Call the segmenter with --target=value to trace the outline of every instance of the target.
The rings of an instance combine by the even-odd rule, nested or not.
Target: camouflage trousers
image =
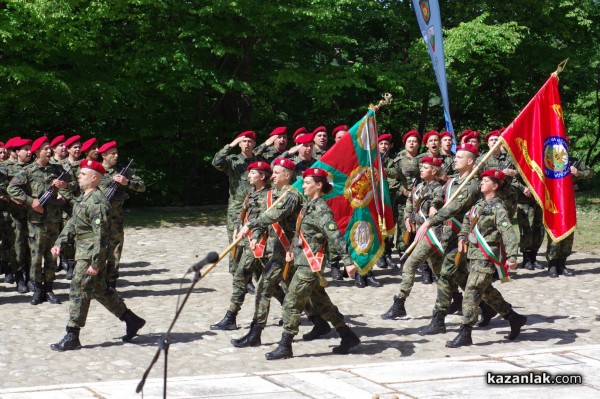
[[[75,257],[75,253],[74,240],[71,240],[62,245],[61,250],[64,256],[68,259],[74,259]],[[63,228],[67,223],[71,216],[69,212],[63,212],[62,218],[61,219],[61,223],[59,231],[62,231]]]
[[[108,282],[113,282],[117,280],[119,276],[119,265],[123,247],[124,239],[124,219],[121,213],[120,214],[112,215],[110,219],[107,257],[106,268],[107,266],[106,278]]]
[[[500,293],[492,284],[493,273],[481,271],[481,267],[477,270],[472,270],[469,274],[464,293],[462,308],[463,316],[463,324],[473,327],[476,323],[478,319],[480,301],[484,301],[495,310],[504,318],[512,311],[512,305],[505,301]],[[493,264],[486,260],[472,260],[470,265],[473,269],[473,263],[489,263],[493,268]]]
[[[396,248],[399,253],[403,253],[408,248],[409,244],[404,243],[403,238],[404,234],[407,230],[405,225],[404,212],[407,197],[403,195],[399,195],[397,200],[396,209]]]
[[[285,263],[278,259],[271,257],[267,263],[256,288],[255,309],[253,320],[260,326],[264,328],[267,322],[270,309],[271,298],[275,297],[283,306],[285,294],[281,285],[283,278],[283,270]],[[291,263],[288,272],[288,276],[293,275],[293,263]]]
[[[233,242],[233,234],[235,230],[236,226],[240,225],[241,212],[243,203],[243,199],[242,201],[233,200],[231,197],[228,203],[227,216],[226,227],[228,239],[230,244]],[[241,248],[239,248],[235,251],[231,251],[229,255],[229,270],[230,274],[234,275],[241,257]]]
[[[262,270],[263,267],[262,262],[265,258],[258,259],[254,257],[252,250],[246,248],[243,252],[237,268],[233,276],[232,291],[229,310],[237,314],[241,308],[247,293],[247,284],[251,281],[254,274],[257,270]]]
[[[30,279],[35,282],[52,282],[55,278],[55,271],[56,263],[55,259],[50,251],[54,244],[60,232],[60,223],[45,222],[47,223],[28,223],[28,235],[31,261],[30,268]]]
[[[330,299],[324,288],[319,285],[319,280],[316,274],[307,265],[301,265],[297,267],[284,300],[283,309],[283,314],[284,332],[290,335],[294,336],[298,334],[301,314],[309,303],[312,308],[312,313],[317,314],[333,324],[336,329],[345,326],[344,317]]]
[[[6,272],[16,273],[19,269],[19,265],[16,260],[15,245],[14,247],[15,235],[10,214],[7,212],[3,212],[0,222],[0,236],[2,240],[0,247],[0,262],[3,264],[7,264],[11,267]]]
[[[90,303],[93,298],[97,299],[106,309],[119,318],[124,314],[127,308],[123,300],[116,291],[107,287],[106,280],[106,270],[102,268],[96,276],[87,275],[86,272],[91,263],[87,260],[78,259],[75,266],[73,279],[71,281],[69,297],[70,301],[69,308],[69,319],[67,327],[76,328],[81,328],[85,326]]]
[[[574,232],[573,232],[562,240],[558,242],[553,242],[548,234],[547,241],[546,260],[551,261],[556,260],[564,258],[565,259],[572,253],[572,249],[574,240]]]
[[[543,212],[540,206],[536,204],[531,204],[519,203],[517,207],[517,216],[520,235],[520,243],[519,245],[522,252],[527,251],[537,253],[542,243],[544,235],[543,216]]]
[[[457,246],[457,239],[453,238],[448,243],[444,252],[442,266],[437,283],[437,296],[434,308],[445,315],[447,314],[452,298],[452,294],[458,291],[458,287],[461,287],[464,291],[469,274],[465,257],[463,256],[459,265],[455,266],[455,258],[458,251]]]
[[[400,285],[399,297],[404,298],[408,298],[414,285],[416,270],[428,260],[430,261],[430,266],[435,274],[439,275],[443,260],[443,256],[435,249],[430,246],[426,239],[419,241],[414,249],[411,253],[403,266],[402,275],[402,281]]]
[[[24,273],[29,273],[30,257],[30,251],[28,243],[28,231],[27,216],[17,217],[11,214],[12,222],[12,226],[14,233],[14,250],[16,265],[16,270],[20,270]]]

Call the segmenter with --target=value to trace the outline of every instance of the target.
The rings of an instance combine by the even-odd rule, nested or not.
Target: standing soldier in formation
[[[296,146],[292,147],[284,156],[291,157],[291,160],[296,164],[296,173],[300,174],[312,166],[317,161],[313,157],[314,143],[312,134],[299,134],[295,139]]]
[[[232,290],[229,309],[222,320],[210,326],[211,330],[237,330],[236,317],[244,301],[247,291],[247,286],[251,281],[254,273],[262,271],[267,241],[266,231],[259,235],[246,234],[246,239],[239,244],[242,254],[233,277]],[[267,209],[267,194],[270,189],[271,170],[268,163],[264,161],[257,161],[247,166],[248,174],[247,178],[251,188],[242,205],[242,210],[235,227],[236,231],[240,230],[242,226],[255,219]]]
[[[518,197],[517,206],[517,215],[520,237],[519,246],[523,254],[523,263],[519,266],[528,270],[541,269],[545,267],[537,261],[538,251],[542,244],[544,235],[543,216],[543,211],[535,199],[530,189],[519,174],[513,182],[513,185],[517,192]]]
[[[505,175],[501,170],[491,169],[481,173],[481,192],[485,198],[478,201],[465,217],[459,234],[458,251],[465,252],[463,246],[468,245],[469,275],[466,284],[462,308],[463,312],[463,323],[458,335],[452,340],[446,343],[446,347],[455,348],[472,344],[471,331],[478,319],[479,303],[483,300],[497,312],[509,321],[511,329],[508,339],[513,340],[517,338],[523,325],[525,325],[527,318],[515,312],[510,304],[506,302],[498,290],[492,286],[492,276],[496,267],[507,267],[512,270],[517,268],[516,259],[518,252],[518,239],[513,230],[511,221],[502,201],[496,195],[504,183]]]
[[[51,345],[51,349],[57,351],[77,350],[82,347],[79,339],[80,329],[85,326],[90,303],[93,298],[97,299],[105,308],[126,323],[126,333],[122,338],[123,342],[130,341],[145,324],[145,320],[139,317],[127,308],[123,300],[116,291],[108,288],[106,284],[106,255],[108,243],[109,213],[109,202],[101,191],[97,188],[105,171],[100,163],[90,160],[83,160],[80,164],[80,172],[78,178],[80,188],[83,193],[76,201],[73,211],[73,216],[61,232],[52,250],[55,257],[61,253],[61,246],[68,241],[74,239],[76,247],[76,267],[70,290],[69,319],[66,329],[67,333],[60,342]]]
[[[8,194],[13,198],[28,205],[26,214],[31,263],[29,269],[30,278],[34,286],[31,304],[36,306],[46,300],[53,304],[59,303],[57,298],[53,291],[53,282],[55,278],[55,262],[51,252],[52,247],[60,231],[60,224],[62,216],[61,208],[65,201],[67,183],[59,178],[64,171],[59,165],[50,163],[51,153],[50,145],[47,137],[43,136],[34,141],[31,150],[36,156],[36,161],[25,167],[12,178],[8,188]],[[60,196],[56,195],[55,190],[60,190]]]
[[[123,207],[124,203],[129,197],[128,191],[143,192],[146,190],[145,182],[135,174],[132,169],[117,165],[119,155],[116,141],[111,141],[101,146],[97,152],[101,154],[102,160],[102,165],[106,173],[102,177],[99,189],[106,195],[112,191],[112,197],[108,198],[110,203],[109,222],[109,235],[106,265],[107,269],[106,271],[107,283],[110,288],[115,289],[119,273],[119,264],[123,247],[124,239],[124,212]]]
[[[323,126],[319,126],[313,130],[312,134],[313,134],[314,147],[313,156],[314,159],[319,160],[323,154],[327,151],[327,146],[328,140],[327,129]]]
[[[332,135],[334,139],[334,142],[337,142],[347,133],[349,129],[347,125],[340,125],[333,129]]]
[[[70,185],[69,189],[72,194],[72,198],[67,198],[67,202],[63,208],[63,228],[72,214],[72,209],[76,199],[80,194],[80,189],[77,180],[79,168],[79,160],[81,149],[81,137],[77,134],[65,140],[65,145],[68,155],[63,164],[63,167],[73,183],[76,183],[71,187]],[[66,279],[71,280],[73,276],[75,264],[75,249],[73,241],[64,244],[59,258],[59,263],[66,271]]]
[[[65,145],[65,140],[66,140],[64,135],[59,135],[53,139],[50,143],[50,147],[52,150],[53,154],[50,159],[50,163],[55,164],[63,164],[68,156],[67,148]]]
[[[81,146],[81,154],[83,154],[83,158],[85,159],[92,160],[97,160],[98,158],[98,143],[96,138],[91,138],[84,142]]]
[[[454,153],[452,153],[453,137],[451,133],[447,131],[442,131],[440,134],[440,156],[443,161],[443,165],[442,169],[445,174],[446,181],[450,176],[453,176],[456,172],[454,169]]]
[[[10,148],[12,139],[8,139],[6,144],[2,143],[0,150],[1,157],[0,158],[0,237],[1,241],[0,246],[0,272],[5,273],[4,281],[8,284],[13,284],[15,279],[12,267],[17,265],[14,259],[14,233],[12,227],[12,222],[8,210],[10,198],[6,191],[10,180],[8,176],[8,171],[9,159],[9,151],[6,147]]]
[[[281,126],[274,129],[269,135],[269,139],[255,148],[253,152],[255,156],[260,157],[270,164],[275,159],[281,156],[286,151],[288,139],[287,136],[287,129],[285,126]]]

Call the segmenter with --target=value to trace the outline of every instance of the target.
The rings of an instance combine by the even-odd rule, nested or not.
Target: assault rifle
[[[114,196],[119,188],[120,184],[119,182],[113,181],[109,186],[105,194],[105,196],[110,202]],[[131,159],[126,166],[122,168],[119,174],[124,176],[127,172],[133,162],[133,159]]]
[[[42,207],[45,206],[52,196],[57,187],[53,186],[50,186],[38,199],[39,203]],[[66,172],[62,172],[58,177],[57,180],[62,180],[62,179]]]

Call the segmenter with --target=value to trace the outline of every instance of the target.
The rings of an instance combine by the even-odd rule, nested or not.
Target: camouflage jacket
[[[254,149],[253,153],[256,157],[260,157],[270,164],[277,158],[281,156],[284,153],[280,153],[273,145],[269,145],[269,146],[264,143],[262,143]]]
[[[316,144],[313,151],[313,159],[318,160],[327,152],[327,149],[323,150],[320,149],[316,147]]]
[[[264,159],[254,156],[247,158],[241,153],[231,154],[236,148],[225,145],[225,147],[216,153],[212,161],[212,165],[218,170],[225,173],[229,180],[229,197],[230,201],[241,203],[245,198],[250,188],[250,184],[247,180],[247,167],[252,163]]]
[[[111,209],[111,215],[122,215],[124,201],[129,198],[129,190],[137,192],[144,192],[146,189],[145,183],[141,178],[136,175],[134,171],[130,168],[125,173],[125,177],[130,181],[126,186],[115,182],[116,188],[117,186],[116,192],[110,201]],[[125,166],[115,166],[111,168],[105,167],[106,172],[103,176],[98,187],[105,196],[110,187],[114,181],[114,176],[121,173]]]
[[[396,166],[396,154],[388,154],[381,155],[382,165],[385,171],[388,183],[390,195],[392,200],[401,193],[402,188],[408,186],[408,182],[401,169]]]
[[[408,190],[412,190],[415,184],[419,182],[420,178],[420,172],[417,157],[413,158],[410,158],[406,150],[402,150],[396,157],[394,160],[396,166],[399,170],[399,173],[402,173],[406,180],[405,186],[401,187]]]
[[[55,245],[60,247],[75,239],[75,260],[89,260],[94,268],[98,270],[105,267],[106,261],[106,251],[108,247],[109,203],[102,192],[97,189],[92,190],[92,191],[77,198],[73,210],[73,214],[63,229],[56,241]]]
[[[42,166],[35,162],[26,166],[11,179],[7,190],[9,195],[15,199],[21,201],[29,206],[27,210],[28,221],[36,223],[55,222],[59,221],[62,216],[61,208],[63,204],[57,200],[57,193],[66,198],[72,194],[66,189],[53,190],[54,191],[44,207],[44,212],[40,214],[31,208],[34,199],[39,199],[45,192],[51,188],[53,180],[57,179],[64,171],[60,165],[56,164],[50,164]],[[69,176],[65,174],[62,179],[67,182],[69,180]]]
[[[256,218],[248,223],[248,227],[253,230],[253,238],[257,238],[263,235],[268,227],[268,238],[267,251],[275,256],[284,257],[286,252],[272,225],[273,223],[278,222],[289,242],[292,243],[295,233],[297,218],[302,206],[304,200],[302,195],[295,189],[288,186],[281,189],[273,188],[273,193],[272,204],[282,195],[286,195],[280,202],[267,211],[262,213]]]
[[[269,185],[257,191],[253,186],[247,195],[243,203],[240,217],[236,222],[235,227],[237,231],[245,223],[254,220],[267,209],[266,201],[267,199],[267,194],[270,189]],[[247,247],[248,241],[249,240],[245,239],[240,242],[240,246]],[[257,237],[258,238],[262,237],[262,235]]]
[[[479,232],[494,254],[497,258],[500,253],[500,247],[503,246],[508,262],[516,262],[518,251],[519,238],[513,228],[507,211],[501,199],[494,197],[489,200],[480,199],[464,217],[461,230],[458,236],[459,239],[469,242],[468,259],[488,259],[479,247],[475,232],[471,222],[476,217],[478,218],[476,225]],[[494,268],[491,265],[488,271],[493,272]]]
[[[450,154],[446,155],[440,153],[439,157],[443,160],[442,169],[444,173],[448,176],[452,176],[456,174],[456,170],[454,168],[454,155]]]
[[[444,196],[443,185],[438,181],[434,180],[428,184],[424,182],[419,183],[412,191],[407,200],[405,208],[404,219],[410,219],[411,223],[416,223],[417,228],[424,223],[429,214],[430,207],[432,207],[438,210],[442,208],[444,200]]]

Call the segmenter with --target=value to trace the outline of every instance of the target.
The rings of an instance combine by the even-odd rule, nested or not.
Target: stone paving
[[[331,350],[340,340],[334,332],[323,339],[305,343],[297,336],[293,348],[295,358],[267,363],[263,354],[273,349],[281,334],[281,307],[275,302],[270,316],[271,322],[263,333],[263,347],[237,349],[230,345],[230,339],[244,335],[251,321],[254,297],[250,295],[238,318],[239,330],[224,332],[209,331],[209,325],[221,319],[227,309],[231,280],[226,263],[220,264],[197,285],[173,330],[168,360],[169,381],[213,381],[233,374],[236,378],[225,379],[233,397],[263,397],[272,387],[254,396],[241,395],[247,377],[267,375],[291,375],[299,381],[308,378],[300,372],[290,374],[289,370],[322,368],[330,378],[343,381],[355,379],[358,370],[368,370],[366,378],[386,386],[387,392],[365,385],[363,394],[390,394],[396,387],[383,380],[391,369],[399,376],[392,382],[400,384],[439,377],[446,379],[448,384],[459,384],[452,375],[442,376],[438,365],[464,358],[491,358],[489,354],[542,353],[575,353],[575,357],[587,356],[586,346],[593,352],[592,361],[571,369],[583,374],[586,379],[597,378],[600,359],[598,344],[600,340],[600,298],[600,253],[575,253],[569,263],[577,273],[577,277],[548,279],[543,271],[518,270],[512,283],[499,285],[499,289],[518,312],[528,316],[528,323],[518,340],[509,343],[504,337],[509,329],[506,321],[496,317],[488,328],[473,330],[474,346],[458,349],[445,348],[444,343],[455,336],[460,326],[461,316],[453,315],[447,317],[448,334],[420,337],[417,330],[428,323],[435,295],[435,286],[417,283],[407,303],[407,320],[383,321],[379,315],[389,309],[401,278],[387,270],[374,270],[385,287],[357,289],[348,281],[331,283],[327,291],[363,342],[350,355],[332,355]],[[176,309],[176,305],[190,283],[190,275],[182,279],[188,268],[211,251],[221,251],[228,245],[223,225],[196,226],[176,225],[168,228],[127,229],[119,291],[130,308],[148,321],[133,342],[122,343],[125,325],[95,302],[91,306],[86,327],[81,332],[82,350],[63,353],[52,352],[48,346],[62,338],[67,318],[68,282],[60,272],[55,291],[64,302],[60,305],[30,305],[31,294],[19,295],[13,287],[0,282],[0,369],[0,398],[33,397],[38,390],[40,397],[50,397],[51,388],[39,392],[39,387],[72,386],[81,393],[58,397],[118,397],[115,392],[106,396],[85,391],[84,386],[128,387],[121,397],[135,397],[133,390],[157,350],[157,341],[168,328]],[[268,377],[269,383],[283,388],[284,397],[346,397],[342,391],[328,394],[304,393],[279,377]],[[160,397],[164,364],[162,355],[150,374],[148,390]],[[405,394],[414,397],[433,396],[436,384],[424,384],[434,389],[427,395],[420,388]],[[201,393],[178,396],[169,390],[169,397],[203,397]],[[301,334],[311,329],[308,321],[302,321]],[[226,396],[227,391],[215,391],[214,397]],[[588,389],[598,389],[600,385],[596,380]],[[561,368],[565,361],[548,366]],[[26,396],[15,396],[19,391],[28,392]],[[524,392],[535,387],[525,385]]]

